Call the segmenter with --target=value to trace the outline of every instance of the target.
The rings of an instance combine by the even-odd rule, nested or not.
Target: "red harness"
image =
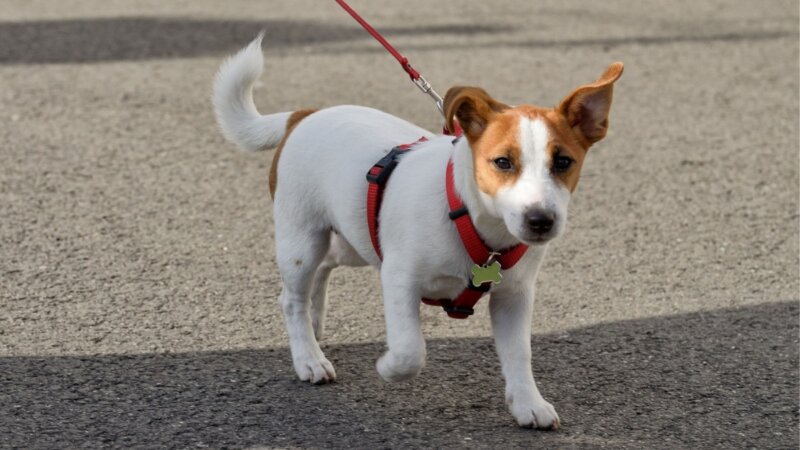
[[[463,244],[474,263],[479,266],[486,266],[493,263],[499,263],[501,269],[509,269],[520,259],[527,249],[527,245],[519,244],[502,252],[493,252],[483,242],[473,224],[467,210],[454,188],[453,183],[452,163],[448,162],[446,176],[446,185],[448,202],[450,209],[449,216],[455,223]],[[368,185],[367,204],[367,220],[372,244],[379,258],[383,260],[378,235],[378,219],[384,188],[389,176],[398,163],[400,155],[409,150],[416,144],[428,140],[424,137],[414,143],[402,145],[394,148],[371,168],[367,174]],[[442,306],[451,318],[465,318],[474,313],[473,307],[477,302],[491,287],[491,281],[485,282],[476,287],[473,283],[473,274],[464,290],[454,299],[421,299],[426,304]],[[412,68],[407,59],[396,50],[372,27],[343,0],[335,0],[339,4],[394,56],[418,87],[425,93],[433,97],[440,111],[444,114],[443,99],[434,91],[432,87],[417,71]],[[460,136],[461,131],[456,122],[453,135]],[[451,134],[445,126],[444,134]]]
[[[527,250],[527,246],[521,243],[500,252],[494,252],[488,248],[476,230],[467,210],[454,186],[452,161],[448,161],[445,179],[450,219],[454,221],[463,244],[473,262],[480,267],[498,261],[502,269],[509,269],[515,265]],[[410,150],[417,144],[428,140],[424,137],[416,142],[395,147],[372,167],[367,174],[368,187],[367,200],[367,220],[372,244],[379,258],[383,260],[378,235],[378,218],[385,185],[391,173],[398,163],[401,155]],[[491,289],[492,282],[488,281],[478,286],[474,286],[471,275],[466,287],[455,299],[437,299],[421,298],[422,302],[429,305],[441,306],[451,318],[465,319],[474,313],[474,306],[482,296]]]

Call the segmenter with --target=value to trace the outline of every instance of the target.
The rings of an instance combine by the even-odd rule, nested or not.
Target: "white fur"
[[[261,50],[262,33],[249,45],[223,63],[215,78],[212,98],[217,121],[225,137],[245,151],[257,151],[275,147],[283,137],[286,123],[291,111],[263,116],[258,113],[252,98],[253,85],[263,71],[263,56]]]
[[[448,215],[444,177],[447,160],[454,159],[455,184],[480,232],[490,246],[504,248],[519,242],[516,231],[508,229],[506,215],[514,216],[531,205],[521,200],[527,197],[546,204],[566,207],[556,190],[547,186],[542,172],[542,142],[547,142],[546,130],[536,123],[525,125],[521,138],[526,167],[522,182],[497,199],[484,200],[476,187],[470,146],[465,138],[453,145],[451,136],[437,136],[401,119],[373,109],[355,106],[338,106],[316,112],[300,122],[287,140],[278,164],[278,182],[274,200],[276,258],[284,281],[280,299],[285,315],[295,370],[301,379],[316,383],[335,380],[335,371],[316,341],[323,333],[326,283],[331,270],[339,264],[376,266],[381,273],[386,319],[388,351],[377,361],[377,370],[385,380],[405,380],[418,374],[425,364],[426,349],[419,322],[420,297],[453,298],[465,287],[472,263]],[[530,333],[535,281],[547,245],[532,246],[515,267],[505,271],[503,283],[493,288],[489,306],[496,344],[506,382],[506,397],[512,413],[520,425],[546,428],[558,425],[558,417],[552,406],[543,399],[536,386],[531,369]],[[263,148],[282,134],[282,120],[257,118],[249,91],[261,59],[258,39],[222,66],[215,87],[215,104],[222,128],[233,142],[249,148]],[[380,261],[373,250],[368,232],[365,205],[367,185],[365,174],[378,159],[396,145],[415,141],[423,135],[431,139],[404,156],[390,179],[382,203],[379,236],[385,260]]]
[[[522,148],[522,173],[517,182],[510,186],[501,188],[493,201],[498,212],[503,218],[511,234],[520,240],[529,241],[535,238],[528,231],[524,218],[524,212],[535,208],[552,212],[555,216],[555,222],[551,231],[545,237],[551,239],[561,234],[565,226],[570,193],[568,189],[554,178],[550,169],[552,162],[547,148],[550,137],[547,125],[540,119],[532,120],[526,117],[520,117],[519,138]]]

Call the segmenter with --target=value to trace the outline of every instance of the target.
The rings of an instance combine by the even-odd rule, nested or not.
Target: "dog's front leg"
[[[388,350],[377,362],[376,367],[381,377],[388,381],[402,381],[415,377],[425,365],[426,352],[425,344],[420,325],[420,295],[413,281],[402,275],[407,270],[406,266],[392,268],[391,261],[387,259],[382,266],[381,271]]]
[[[520,426],[547,429],[556,429],[560,426],[558,416],[553,406],[544,400],[537,387],[532,373],[531,360],[531,326],[534,298],[533,285],[520,292],[491,293],[490,310],[493,333],[506,384],[505,394],[508,407]]]

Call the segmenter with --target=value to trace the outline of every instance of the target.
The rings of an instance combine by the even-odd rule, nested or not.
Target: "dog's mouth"
[[[547,243],[552,240],[556,236],[552,236],[548,234],[549,235],[539,235],[530,237],[526,237],[524,240],[526,244],[531,245],[542,245]]]
[[[557,237],[558,233],[554,231],[551,231],[546,233],[535,233],[529,232],[520,237],[523,242],[528,245],[542,245],[546,244]]]
[[[561,221],[557,220],[545,225],[526,223],[516,217],[512,216],[512,220],[506,220],[507,229],[511,235],[523,243],[530,246],[541,246],[560,236],[563,226]]]

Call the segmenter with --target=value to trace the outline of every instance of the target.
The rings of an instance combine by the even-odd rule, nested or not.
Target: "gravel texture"
[[[212,78],[222,59],[265,29],[266,70],[255,94],[263,112],[354,103],[376,107],[435,130],[442,124],[431,102],[413,87],[394,61],[332,2],[173,1],[3,0],[0,9],[0,446],[29,448],[282,447],[691,448],[798,448],[799,161],[798,4],[792,1],[547,1],[447,2],[353,0],[353,5],[384,33],[441,92],[456,84],[479,85],[507,103],[555,104],[574,87],[595,79],[610,62],[621,59],[627,67],[616,87],[609,136],[591,150],[570,209],[569,231],[552,246],[539,279],[533,341],[535,370],[541,390],[559,411],[564,429],[553,433],[517,429],[502,402],[502,384],[484,302],[470,321],[452,321],[435,308],[424,308],[424,330],[429,339],[429,363],[419,380],[394,386],[378,380],[373,364],[385,345],[378,279],[371,269],[338,269],[332,278],[328,333],[323,344],[341,379],[335,386],[309,387],[294,380],[280,309],[266,173],[273,153],[248,155],[236,152],[216,131],[209,100]]]

